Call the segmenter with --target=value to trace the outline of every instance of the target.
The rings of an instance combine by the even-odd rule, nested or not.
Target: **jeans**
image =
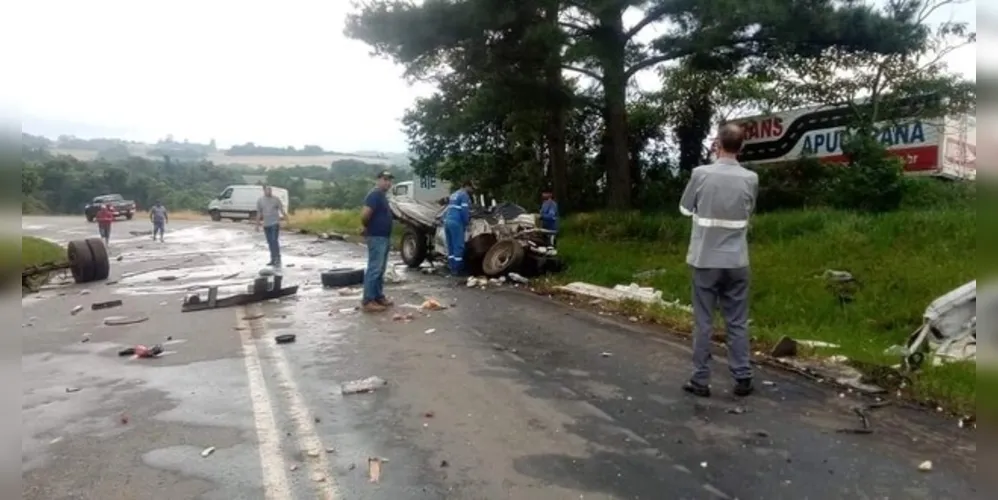
[[[158,234],[161,240],[165,232],[165,221],[158,221],[154,220],[153,223],[153,236],[154,241],[157,237]]]
[[[98,226],[99,232],[100,237],[106,241],[109,241],[111,230],[111,222],[98,222]]]
[[[464,264],[465,226],[459,221],[449,219],[445,221],[445,236],[448,253],[448,266],[452,274],[459,275],[463,272]]]
[[[270,254],[270,265],[277,266],[281,265],[281,256],[279,242],[279,236],[280,224],[274,224],[272,225],[263,227],[264,234],[266,239]]]
[[[370,236],[366,240],[368,252],[368,261],[364,276],[363,293],[362,303],[365,304],[376,301],[385,299],[383,288],[384,275],[386,270],[388,257],[390,248],[390,237]]]

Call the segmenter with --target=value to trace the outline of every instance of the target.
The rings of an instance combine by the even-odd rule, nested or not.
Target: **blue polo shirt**
[[[367,235],[375,237],[389,237],[391,234],[393,221],[387,198],[385,192],[377,188],[373,188],[368,194],[365,199],[364,204],[372,210],[372,214],[367,227]]]

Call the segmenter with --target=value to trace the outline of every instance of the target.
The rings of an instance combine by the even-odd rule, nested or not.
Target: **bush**
[[[853,134],[850,140],[845,142],[843,149],[850,161],[845,168],[840,169],[831,185],[830,200],[833,207],[841,209],[875,213],[895,210],[900,207],[902,199],[903,160],[889,155],[885,147],[870,133],[861,129]]]
[[[798,209],[828,205],[831,186],[840,167],[825,164],[813,158],[803,158],[790,164],[763,166],[757,169],[759,176],[759,194],[756,208],[759,213],[779,210]]]

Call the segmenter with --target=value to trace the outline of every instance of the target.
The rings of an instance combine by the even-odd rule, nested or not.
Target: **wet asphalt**
[[[955,420],[935,413],[892,406],[871,411],[872,435],[839,433],[839,429],[860,427],[852,407],[869,401],[765,368],[757,373],[757,395],[739,400],[730,395],[723,356],[718,357],[711,400],[694,399],[678,390],[690,366],[687,343],[646,327],[596,315],[510,286],[467,289],[463,282],[397,269],[404,281],[387,287],[395,312],[367,316],[355,311],[360,289],[322,289],[320,269],[364,265],[363,246],[284,234],[285,283],[301,285],[295,297],[242,307],[181,314],[182,298],[196,288],[219,284],[223,295],[242,292],[268,257],[263,238],[244,223],[172,222],[164,244],[128,232],[150,230],[146,221],[117,222],[111,235],[112,275],[109,283],[63,284],[58,276],[42,292],[22,298],[22,486],[24,499],[710,499],[975,498],[976,446],[973,431],[958,429]],[[80,218],[22,218],[22,231],[62,242],[96,235],[96,227]],[[381,377],[389,383],[370,394],[341,395],[342,383],[371,376]],[[135,345],[161,344],[166,353],[155,360],[120,357],[118,350]],[[429,296],[450,307],[428,313],[417,307]],[[147,320],[129,325],[105,326],[109,315]],[[121,298],[123,306],[92,312],[91,303]],[[382,458],[380,477],[371,481],[371,458]],[[278,346],[275,335],[296,333],[297,342]],[[934,462],[931,473],[917,470],[925,459]]]

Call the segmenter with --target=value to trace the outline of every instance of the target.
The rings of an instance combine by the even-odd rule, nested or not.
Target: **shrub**
[[[868,131],[861,129],[852,134],[850,139],[845,142],[842,148],[849,160],[848,165],[837,172],[829,194],[832,206],[839,209],[878,213],[895,210],[900,207],[903,193],[903,163],[901,159],[888,154],[886,148]]]

